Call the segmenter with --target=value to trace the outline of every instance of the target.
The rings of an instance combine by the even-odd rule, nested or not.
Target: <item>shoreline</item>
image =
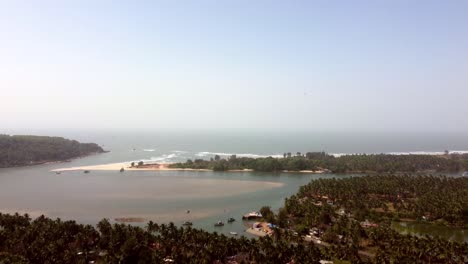
[[[249,228],[245,230],[245,232],[258,237],[262,237],[267,236],[267,233],[264,232],[259,230],[254,229],[251,227],[249,227]]]
[[[72,167],[65,168],[61,168],[50,170],[53,172],[79,171],[119,171],[123,168],[124,170],[133,171],[213,171],[208,169],[201,169],[179,168],[169,168],[170,163],[152,164],[147,164],[140,167],[136,166],[132,167],[130,163],[126,162],[122,162],[120,163],[114,163],[93,165]]]
[[[176,168],[171,168],[168,166],[175,163],[170,163],[146,164],[139,166],[134,166],[132,167],[130,162],[117,162],[119,163],[114,163],[90,165],[71,167],[67,167],[49,170],[57,173],[71,171],[120,171],[122,168],[126,171],[183,171],[206,172],[216,172],[215,170],[211,169]],[[351,171],[338,173],[334,173],[326,169],[318,170],[317,171],[307,170],[294,171],[290,170],[273,171],[269,173],[308,174],[324,174],[328,173],[337,174],[379,174],[375,171]],[[256,171],[252,169],[236,169],[220,171],[218,172],[227,172],[231,173],[244,172],[263,172],[261,171]],[[435,173],[435,171],[429,170],[424,171],[411,172],[417,174],[426,174]],[[71,161],[67,160],[66,161],[46,162],[41,164],[67,163]],[[409,173],[404,171],[396,171],[392,173],[398,174]],[[440,172],[445,174],[451,172]],[[17,167],[23,167],[22,165]]]
[[[32,167],[42,165],[46,165],[64,163],[68,163],[73,161],[74,160],[88,157],[96,155],[111,152],[109,151],[104,151],[102,152],[92,152],[88,154],[70,158],[71,159],[55,160],[44,160],[31,162],[27,164],[17,165],[13,166],[1,167],[0,165],[0,169],[17,168],[28,167]]]
[[[181,168],[172,168],[168,167],[173,163],[146,164],[139,166],[131,166],[131,163],[127,162],[122,162],[120,163],[114,163],[83,166],[53,169],[52,172],[80,171],[119,171],[123,168],[124,170],[133,171],[190,171],[211,172],[215,171],[211,169],[203,169]],[[294,173],[317,174],[322,174],[327,172],[324,170],[313,171],[309,170],[293,171],[284,170],[279,172],[288,173]],[[227,170],[222,172],[254,172],[254,169],[237,169],[235,170]]]

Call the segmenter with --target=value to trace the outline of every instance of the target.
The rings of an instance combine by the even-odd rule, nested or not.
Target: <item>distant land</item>
[[[97,153],[101,153],[105,152],[100,146],[94,143],[81,143],[75,140],[71,140],[60,137],[37,136],[27,135],[0,135],[0,168],[24,166],[35,165],[50,162],[66,161],[70,159],[81,157]]]
[[[414,154],[408,155],[386,154],[358,154],[334,156],[323,152],[309,152],[302,154],[298,152],[294,155],[286,153],[281,157],[238,157],[234,154],[227,158],[216,155],[208,160],[200,159],[189,159],[185,162],[170,163],[158,162],[124,162],[53,169],[57,172],[81,170],[85,171],[100,170],[114,171],[119,169],[122,173],[125,170],[160,171],[210,171],[243,172],[251,171],[270,172],[311,173],[419,173],[427,174],[436,173],[453,173],[466,175],[468,170],[468,154],[449,153],[443,154]]]

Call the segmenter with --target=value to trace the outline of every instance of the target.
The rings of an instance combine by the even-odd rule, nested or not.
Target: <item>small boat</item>
[[[59,171],[54,172],[57,174],[61,174],[61,172]]]
[[[125,170],[126,169],[122,168],[121,167],[120,172],[124,172]]]
[[[235,219],[231,217],[232,218],[230,218],[226,221],[229,223],[231,223],[235,221]]]
[[[461,175],[465,177],[468,176],[468,171],[466,171]]]
[[[222,221],[218,221],[218,222],[213,225],[215,226],[224,226],[224,223]]]
[[[192,222],[188,221],[187,221],[183,223],[183,225],[187,226],[191,226],[194,224]]]
[[[237,232],[230,232],[230,234],[236,236],[237,234]]]
[[[84,173],[90,173],[90,171],[88,170],[84,170]]]

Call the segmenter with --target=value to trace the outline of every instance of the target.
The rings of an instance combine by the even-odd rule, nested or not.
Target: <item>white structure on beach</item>
[[[259,218],[262,218],[263,217],[261,213],[259,212],[252,212],[247,214],[246,213],[243,217],[243,219]]]

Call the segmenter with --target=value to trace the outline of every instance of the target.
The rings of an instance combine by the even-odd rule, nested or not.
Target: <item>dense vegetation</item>
[[[286,170],[289,171],[312,170],[314,171],[326,169],[335,173],[356,172],[456,172],[468,170],[468,155],[460,155],[456,154],[446,155],[394,155],[384,154],[368,155],[364,154],[348,155],[337,157],[321,152],[309,152],[304,155],[297,153],[294,157],[290,153],[284,154],[284,158],[252,158],[231,156],[227,159],[223,159],[218,156],[209,160],[197,159],[193,161],[188,159],[185,163],[175,163],[170,166],[176,168],[210,169],[218,171],[250,169],[257,171],[265,171],[269,172]]]
[[[339,179],[320,179],[303,186],[297,194],[285,200],[285,207],[275,214],[268,206],[259,209],[266,220],[278,225],[272,236],[257,239],[231,238],[224,235],[191,228],[149,222],[145,228],[121,224],[111,224],[106,218],[95,226],[79,224],[73,221],[52,220],[43,216],[33,220],[28,216],[0,214],[0,263],[93,263],[184,263],[317,263],[322,259],[331,259],[338,263],[466,263],[468,259],[468,244],[455,242],[427,236],[421,237],[400,234],[390,227],[390,221],[398,214],[412,217],[429,216],[428,222],[439,219],[451,224],[466,224],[468,179],[426,176],[409,176],[377,175]],[[362,220],[368,220],[379,224],[364,226]]]
[[[273,263],[287,263],[293,260],[297,263],[318,263],[323,254],[315,247],[289,243],[285,240],[274,242],[270,237],[249,240],[244,237],[237,239],[218,234],[190,228],[178,228],[172,224],[166,225],[160,225],[149,222],[146,229],[129,225],[119,224],[111,225],[107,220],[103,220],[95,227],[88,225],[83,225],[70,221],[53,220],[42,216],[32,221],[28,216],[0,214],[0,263],[89,263],[93,261],[100,263],[162,263],[166,262],[183,263],[234,263]]]
[[[29,165],[52,161],[62,161],[95,153],[103,152],[102,148],[96,144],[92,143],[80,143],[74,140],[70,140],[59,137],[33,136],[18,136],[0,135],[0,167],[8,167]]]
[[[357,220],[370,219],[376,221],[380,221],[385,218],[390,219],[408,218],[416,220],[435,221],[452,225],[468,228],[468,177],[453,178],[455,177],[436,176],[384,175],[369,175],[362,177],[354,177],[342,179],[318,179],[300,188],[298,194],[286,200],[287,209],[296,214],[304,214],[304,210],[312,208],[316,203],[330,203],[354,215]]]
[[[468,178],[455,178],[427,176],[396,175],[374,175],[339,179],[317,179],[302,187],[298,193],[285,200],[285,207],[280,209],[277,215],[270,213],[262,207],[267,221],[275,223],[285,230],[294,230],[303,235],[309,234],[309,230],[316,230],[316,234],[309,235],[328,243],[329,256],[359,262],[364,261],[363,255],[371,255],[374,262],[379,263],[466,263],[468,259],[468,244],[455,242],[427,236],[421,237],[400,234],[391,228],[391,222],[403,217],[408,221],[420,220],[435,225],[440,221],[447,224],[468,227]]]
[[[104,218],[96,227],[79,224],[73,221],[52,220],[43,216],[33,220],[28,216],[0,214],[0,263],[89,263],[94,260],[98,263],[303,263],[317,263],[322,259],[331,259],[338,263],[466,263],[468,259],[468,244],[455,242],[427,236],[421,237],[400,234],[391,228],[389,212],[413,215],[440,215],[446,221],[445,215],[454,215],[453,223],[466,222],[466,195],[468,179],[425,176],[394,176],[385,175],[356,177],[343,179],[325,179],[315,180],[300,189],[298,194],[286,199],[285,205],[276,215],[268,206],[260,209],[266,220],[278,225],[272,237],[264,237],[257,239],[233,238],[188,227],[176,227],[172,222],[168,225],[149,222],[145,229],[123,224],[112,224]],[[454,193],[435,208],[432,201],[441,198],[441,193]],[[361,225],[364,218],[379,223],[371,227]],[[389,210],[380,210],[384,204],[388,204]],[[315,229],[313,236],[304,237]],[[398,200],[403,199],[403,207]],[[323,241],[318,244],[315,239]]]

